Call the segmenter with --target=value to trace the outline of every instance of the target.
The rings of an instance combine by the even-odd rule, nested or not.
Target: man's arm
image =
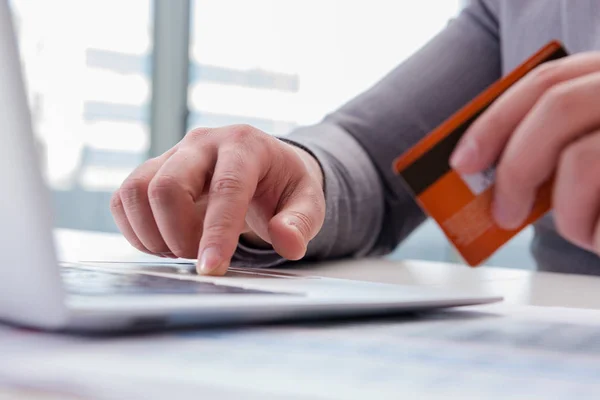
[[[473,2],[435,38],[370,89],[329,115],[319,124],[299,129],[286,138],[313,155],[318,161],[323,171],[326,200],[326,218],[322,230],[309,244],[306,258],[314,260],[384,254],[392,250],[424,220],[424,215],[391,169],[393,159],[409,148],[431,130],[501,76],[501,59],[497,16],[486,0]],[[265,266],[276,265],[285,261],[271,250],[261,250],[241,242],[234,260],[238,264]]]

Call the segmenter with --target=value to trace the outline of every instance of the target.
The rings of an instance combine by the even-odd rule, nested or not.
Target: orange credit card
[[[559,42],[553,40],[510,73],[492,85],[436,128],[414,146],[394,161],[393,169],[402,179],[412,193],[423,210],[438,223],[444,233],[467,263],[472,266],[477,266],[488,258],[499,248],[526,226],[538,219],[551,209],[552,180],[548,181],[539,189],[535,204],[525,223],[517,229],[508,231],[502,229],[495,224],[491,211],[494,183],[494,167],[479,174],[460,175],[449,167],[449,159],[459,140],[474,120],[511,86],[540,64],[567,56],[567,52]]]

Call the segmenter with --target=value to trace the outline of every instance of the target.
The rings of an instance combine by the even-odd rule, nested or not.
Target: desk
[[[421,285],[461,289],[488,294],[505,296],[505,303],[519,305],[556,306],[581,308],[600,309],[600,278],[560,274],[534,272],[515,269],[506,269],[487,266],[473,269],[464,266],[441,263],[417,261],[392,261],[384,259],[361,260],[325,263],[318,265],[304,265],[300,264],[281,270],[302,275],[312,275],[408,285]],[[128,245],[123,238],[118,235],[58,230],[56,240],[60,258],[64,260],[143,261],[154,261],[158,259],[140,253]],[[0,387],[0,400],[17,398],[30,399],[44,399],[65,398],[39,393],[24,392],[12,389],[3,391]]]

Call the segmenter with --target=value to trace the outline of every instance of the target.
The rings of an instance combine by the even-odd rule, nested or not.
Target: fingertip
[[[222,264],[216,268],[212,270],[206,270],[202,269],[202,268],[198,262],[196,266],[196,271],[198,275],[203,276],[213,276],[215,277],[224,276],[228,270],[229,266],[229,264]]]
[[[227,264],[224,263],[220,265],[220,266],[213,270],[207,271],[202,270],[198,263],[196,269],[198,275],[205,276],[209,276],[218,277],[223,276],[227,273],[229,266],[228,262]]]
[[[524,223],[527,218],[527,214],[530,212],[532,205],[525,204],[524,202],[519,206],[512,206],[504,201],[500,198],[498,198],[493,201],[492,208],[493,217],[496,223],[501,229],[508,230],[516,230]]]
[[[479,168],[479,151],[476,143],[473,139],[467,138],[460,142],[452,154],[449,160],[449,165],[456,170],[463,173],[471,173],[476,172]]]
[[[269,224],[269,232],[272,242],[273,249],[283,257],[289,260],[299,260],[305,256],[307,246],[303,235],[296,225],[287,217],[274,217]]]
[[[203,275],[212,275],[216,273],[220,268],[223,261],[222,259],[220,250],[215,247],[208,247],[200,252],[197,264],[197,270],[198,274]]]

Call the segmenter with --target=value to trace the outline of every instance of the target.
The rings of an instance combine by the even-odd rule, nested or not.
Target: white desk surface
[[[503,296],[506,303],[515,304],[600,309],[600,278],[572,275],[535,272],[522,270],[490,267],[471,268],[459,265],[408,260],[404,261],[392,261],[384,259],[369,259],[363,260],[326,263],[318,265],[297,265],[284,271],[301,274],[410,285],[422,285],[462,289]],[[55,234],[61,260],[85,260],[154,261],[156,258],[141,254],[127,244],[121,236],[116,235],[60,230]],[[55,399],[51,394],[25,392],[14,389],[0,388],[0,400],[17,398],[30,399]]]

